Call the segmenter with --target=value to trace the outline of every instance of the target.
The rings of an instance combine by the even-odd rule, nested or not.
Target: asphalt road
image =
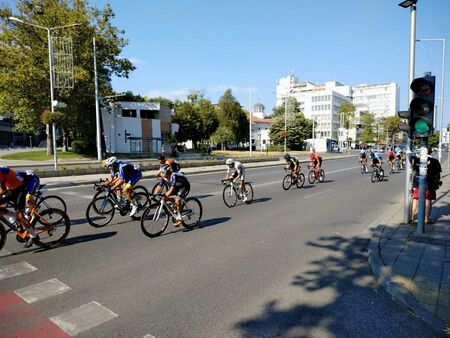
[[[191,231],[169,227],[161,237],[152,239],[142,234],[139,223],[118,215],[110,225],[97,230],[86,223],[84,213],[94,191],[91,186],[52,189],[67,201],[73,226],[65,245],[52,250],[24,249],[10,236],[5,248],[12,254],[0,258],[0,267],[25,261],[37,269],[33,272],[0,280],[0,289],[17,290],[55,277],[71,289],[32,304],[33,309],[43,317],[50,318],[95,301],[115,315],[104,323],[87,329],[79,328],[79,337],[369,337],[433,337],[431,329],[396,303],[376,284],[368,267],[367,252],[372,227],[393,213],[393,209],[402,207],[404,172],[391,175],[383,182],[371,183],[369,175],[361,175],[356,159],[325,161],[326,182],[283,191],[280,184],[284,173],[280,167],[248,169],[245,176],[254,186],[255,195],[253,204],[227,208],[222,201],[221,173],[190,175],[191,194],[200,198],[204,208],[203,220],[199,227]],[[155,181],[145,179],[144,184],[151,188]],[[96,310],[92,310],[91,319],[97,318]]]

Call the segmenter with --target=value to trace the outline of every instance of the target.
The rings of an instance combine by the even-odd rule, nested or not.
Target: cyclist
[[[367,167],[367,154],[365,150],[361,148],[359,158],[360,163],[365,165],[366,171],[367,172],[368,172]]]
[[[0,205],[4,204],[12,201],[18,221],[27,229],[29,236],[24,246],[25,248],[31,247],[34,241],[38,239],[38,237],[24,214],[26,200],[27,188],[24,179],[13,170],[5,166],[0,166]],[[0,216],[8,213],[5,207],[0,207]]]
[[[317,179],[320,176],[318,175],[320,171],[322,162],[322,157],[317,154],[315,149],[316,148],[312,147],[310,149],[310,164],[313,165],[315,174]]]
[[[131,203],[131,207],[130,216],[133,216],[138,211],[138,206],[136,202],[133,197],[133,187],[142,177],[142,173],[138,166],[128,162],[119,161],[116,157],[111,157],[104,161],[104,165],[111,170],[111,175],[110,180],[107,181],[105,185],[109,185],[112,191],[122,186],[122,192]]]
[[[168,180],[170,188],[165,195],[168,201],[176,204],[177,210],[176,218],[177,222],[173,226],[177,227],[183,224],[182,216],[181,216],[183,205],[181,198],[182,194],[186,189],[190,189],[190,184],[184,174],[180,172],[174,172],[171,165],[166,164],[161,167],[159,171],[164,178]]]
[[[394,167],[396,158],[396,156],[392,149],[393,148],[389,148],[388,155],[388,159],[391,173],[392,172],[394,171]]]
[[[300,169],[300,163],[297,157],[291,155],[287,153],[284,156],[284,158],[286,162],[285,169],[291,169],[295,176],[296,177],[297,177]]]
[[[236,161],[231,158],[228,158],[225,162],[228,167],[227,172],[225,176],[225,180],[235,180],[240,179],[240,185],[241,191],[245,193],[243,200],[245,202],[247,201],[247,197],[248,193],[246,190],[245,185],[245,169],[241,162]]]
[[[382,157],[377,153],[373,153],[373,151],[371,151],[369,157],[370,155],[371,161],[371,167],[379,167],[377,168],[382,169]]]
[[[165,165],[170,165],[171,167],[172,172],[179,172],[180,168],[180,166],[178,162],[173,159],[168,159],[163,155],[162,154],[159,158],[160,164],[160,168],[161,168]],[[156,178],[160,180],[154,193],[157,194],[161,193],[163,189],[164,181],[168,182],[168,180],[164,178],[164,175],[158,170],[156,174],[155,173]]]
[[[395,155],[396,155],[396,161],[400,164],[400,168],[403,169],[403,151],[399,148],[398,148]]]
[[[25,217],[29,218],[29,215],[31,211],[31,207],[34,203],[34,195],[39,187],[40,183],[40,178],[31,170],[17,170],[16,173],[23,178],[23,179],[25,183],[27,192],[26,197],[26,202]]]

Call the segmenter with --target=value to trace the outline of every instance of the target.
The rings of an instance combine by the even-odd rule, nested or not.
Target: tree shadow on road
[[[433,333],[425,324],[418,320],[412,319],[402,307],[390,299],[386,292],[378,287],[368,266],[368,249],[369,239],[364,237],[355,237],[347,238],[339,236],[320,237],[317,241],[307,243],[317,254],[320,258],[309,262],[308,269],[300,273],[294,277],[288,289],[291,300],[288,307],[275,297],[266,303],[261,313],[253,317],[242,320],[235,325],[235,329],[239,331],[239,335],[243,337],[376,337],[382,335],[386,337],[433,337]]]

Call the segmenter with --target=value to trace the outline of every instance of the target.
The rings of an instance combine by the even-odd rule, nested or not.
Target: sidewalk
[[[433,205],[431,217],[437,223],[425,226],[425,233],[421,235],[416,235],[416,226],[402,224],[403,218],[403,209],[399,210],[387,225],[381,224],[375,230],[369,246],[369,263],[373,273],[381,285],[395,298],[401,302],[418,316],[429,324],[437,331],[442,333],[444,329],[450,327],[450,175],[442,178],[443,184],[437,193],[438,198]]]

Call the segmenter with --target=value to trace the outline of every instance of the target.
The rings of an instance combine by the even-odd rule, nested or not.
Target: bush
[[[71,142],[72,151],[78,154],[90,154],[92,151],[92,146],[88,141],[84,140],[75,140]]]
[[[270,145],[269,147],[269,151],[278,152],[283,152],[284,150],[284,145]],[[291,149],[287,148],[287,152],[288,151]]]

